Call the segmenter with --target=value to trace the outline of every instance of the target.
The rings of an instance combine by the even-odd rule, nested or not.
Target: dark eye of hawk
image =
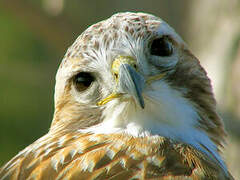
[[[73,81],[74,85],[77,90],[78,91],[80,92],[85,90],[91,85],[94,80],[94,77],[89,73],[85,72],[81,72],[75,76]]]
[[[154,39],[152,42],[150,50],[151,55],[160,56],[164,57],[172,55],[173,51],[172,45],[168,40],[166,37],[162,37],[160,38]]]

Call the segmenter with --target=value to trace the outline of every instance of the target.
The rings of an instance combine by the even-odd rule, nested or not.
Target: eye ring
[[[171,56],[173,53],[173,49],[172,44],[171,44],[166,36],[165,36],[158,38],[154,39],[151,43],[150,50],[151,55],[159,56],[164,57]]]
[[[95,79],[91,74],[92,73],[85,72],[81,72],[77,74],[73,79],[73,83],[77,91],[80,92],[87,90],[91,85]]]

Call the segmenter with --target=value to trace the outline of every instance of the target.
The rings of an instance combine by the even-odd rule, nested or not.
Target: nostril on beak
[[[115,73],[114,74],[115,79],[118,79],[118,75],[119,74]]]

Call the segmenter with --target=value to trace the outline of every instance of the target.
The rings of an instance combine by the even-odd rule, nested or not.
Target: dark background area
[[[26,146],[30,144],[43,135],[48,132],[54,110],[53,103],[55,76],[58,66],[67,49],[80,34],[90,25],[106,18],[117,12],[132,11],[141,11],[151,13],[160,17],[171,25],[187,43],[197,57],[205,59],[201,61],[212,79],[214,88],[219,104],[219,110],[224,118],[229,136],[228,147],[224,155],[235,177],[240,177],[238,170],[240,169],[238,151],[240,147],[239,143],[240,131],[239,119],[240,115],[240,90],[239,86],[240,56],[239,44],[240,34],[239,22],[236,21],[240,16],[239,1],[229,0],[233,2],[230,6],[227,0],[219,2],[211,3],[205,0],[200,3],[193,2],[189,0],[180,1],[166,0],[130,0],[117,1],[109,0],[73,0],[69,1],[59,0],[21,0],[23,1],[13,0],[10,1],[4,0],[0,2],[0,166],[2,165]]]

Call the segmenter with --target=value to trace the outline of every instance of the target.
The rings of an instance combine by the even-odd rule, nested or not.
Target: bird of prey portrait
[[[51,179],[74,179],[78,180],[93,179],[152,179],[175,180],[228,180],[233,179],[226,166],[220,154],[224,143],[225,131],[221,120],[216,111],[216,104],[210,81],[205,71],[201,66],[197,58],[193,55],[179,35],[164,21],[157,17],[146,13],[133,13],[128,12],[116,14],[105,20],[91,26],[81,34],[67,51],[56,74],[55,99],[55,110],[52,123],[48,133],[20,152],[0,169],[0,180],[17,179],[21,180],[30,179],[42,180]]]

